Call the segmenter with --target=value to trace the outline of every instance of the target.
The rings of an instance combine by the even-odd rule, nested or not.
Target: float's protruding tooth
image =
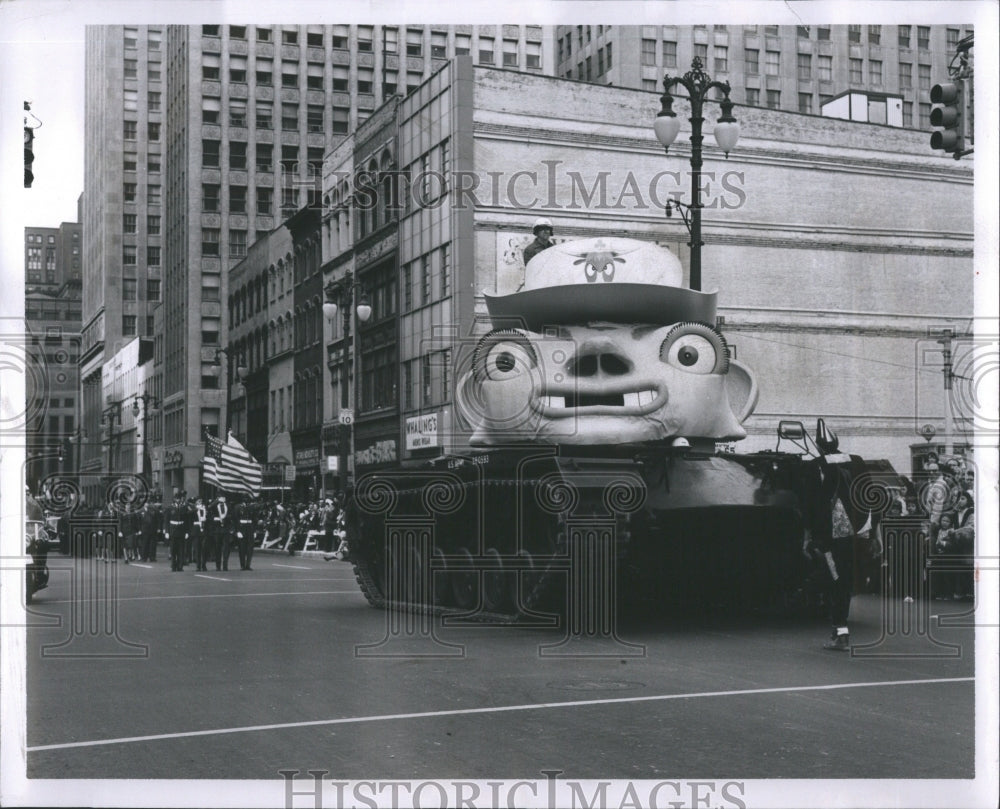
[[[549,396],[545,398],[548,406],[561,408],[565,407],[565,396]]]
[[[639,392],[628,392],[623,395],[623,402],[625,407],[636,407],[641,406],[642,402],[641,395]]]

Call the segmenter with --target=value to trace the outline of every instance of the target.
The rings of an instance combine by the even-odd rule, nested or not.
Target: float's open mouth
[[[666,402],[666,392],[651,387],[627,391],[592,393],[574,391],[559,395],[546,395],[538,398],[543,414],[550,417],[563,417],[573,415],[641,415],[654,411]]]

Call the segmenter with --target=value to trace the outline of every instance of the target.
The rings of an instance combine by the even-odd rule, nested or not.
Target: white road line
[[[129,562],[130,566],[138,567],[145,569],[152,569],[152,565],[145,564],[134,562]]]
[[[314,568],[307,566],[292,565],[288,565],[277,563],[273,563],[271,567],[289,568],[294,569],[307,570],[311,570]]]
[[[199,573],[195,573],[193,577],[203,578],[212,580],[225,581],[233,581],[229,578],[217,577],[208,575],[204,575]]]
[[[119,597],[117,602],[152,600],[183,600],[203,598],[245,598],[269,596],[327,595],[332,594],[352,594],[361,595],[361,591],[357,589],[343,591],[305,591],[258,593],[227,593],[153,596]],[[43,604],[50,605],[74,602],[68,599],[58,600],[47,600]]]
[[[633,703],[652,702],[713,697],[742,696],[911,685],[948,684],[974,682],[974,677],[947,678],[868,682],[805,686],[796,686],[644,696],[502,706],[354,717],[195,731],[32,746],[27,747],[27,752],[79,748],[250,732],[322,726],[355,724],[410,719],[436,718],[452,716],[486,714]]]

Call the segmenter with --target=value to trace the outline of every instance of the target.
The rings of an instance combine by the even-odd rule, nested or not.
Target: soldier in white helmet
[[[535,236],[535,240],[525,247],[523,253],[525,265],[537,254],[553,245],[551,240],[553,233],[553,226],[551,221],[546,218],[537,218],[534,224],[532,231]]]

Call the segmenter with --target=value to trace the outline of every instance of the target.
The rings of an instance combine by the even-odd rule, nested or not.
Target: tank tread
[[[482,610],[472,613],[463,608],[445,605],[424,604],[412,602],[391,601],[385,597],[371,572],[368,562],[362,559],[355,559],[353,565],[356,581],[369,604],[376,609],[415,612],[433,616],[462,615],[472,622],[490,624],[515,624],[525,617],[524,612],[505,613]],[[545,569],[531,592],[527,596],[527,604],[522,606],[524,610],[530,610],[539,603],[546,591],[549,569],[547,564]]]

